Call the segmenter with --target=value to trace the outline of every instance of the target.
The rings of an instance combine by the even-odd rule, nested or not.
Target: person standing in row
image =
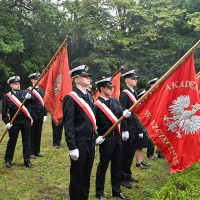
[[[43,101],[44,95],[44,91],[43,91],[38,84],[32,92],[31,103],[31,115],[33,119],[33,124],[31,128],[31,157],[32,159],[36,159],[36,156],[40,157],[44,157],[43,156],[40,152],[41,141],[41,137],[43,122],[46,121],[47,117],[47,110],[45,106],[44,105],[44,99]],[[40,73],[33,73],[28,76],[32,83],[32,84],[33,85],[28,88],[28,90],[31,90],[32,86],[33,86],[37,81],[40,75]]]
[[[33,166],[30,162],[30,144],[31,124],[32,118],[30,114],[30,102],[28,99],[26,102],[12,124],[10,124],[10,122],[21,105],[25,98],[30,99],[31,98],[31,94],[29,94],[27,90],[21,90],[20,87],[20,77],[18,76],[12,76],[12,77],[8,79],[7,83],[9,84],[12,89],[12,91],[6,94],[3,99],[2,104],[2,119],[6,125],[6,126],[9,131],[9,138],[5,155],[5,166],[8,168],[12,167],[12,163],[14,152],[18,137],[20,130],[22,135],[23,153],[24,162],[25,166],[29,168],[33,168]]]
[[[122,154],[121,139],[121,132],[122,130],[122,139],[127,140],[129,136],[125,120],[121,124],[121,130],[119,125],[106,137],[104,142],[99,146],[100,157],[100,161],[98,165],[96,176],[96,197],[102,200],[106,200],[106,197],[104,195],[104,191],[105,177],[108,166],[111,160],[111,174],[112,196],[118,197],[122,199],[129,200],[130,198],[125,196],[122,192],[120,187],[121,185],[121,158]],[[106,133],[119,118],[123,115],[128,118],[132,113],[125,110],[123,114],[122,108],[119,102],[116,98],[111,98],[113,90],[113,86],[111,82],[111,78],[105,78],[101,80],[96,82],[100,95],[98,99],[95,103],[96,114],[97,126],[98,127],[97,131],[100,136]]]
[[[59,122],[61,123],[57,125],[56,124],[54,121],[53,117],[52,116],[52,121],[53,137],[53,146],[58,149],[60,148],[64,148],[63,144],[62,146],[61,143],[62,136],[63,126],[63,121]]]
[[[69,148],[69,152],[71,164],[70,173],[70,182],[69,191],[71,200],[86,200],[88,199],[90,184],[90,177],[94,159],[95,151],[95,140],[97,136],[95,131],[96,125],[95,110],[92,97],[88,94],[86,89],[90,83],[89,75],[87,72],[88,68],[86,65],[82,65],[73,69],[69,72],[75,85],[75,89],[64,97],[63,106],[63,120],[65,133],[65,137],[67,144]],[[98,136],[97,140],[97,144],[103,142],[103,138]]]
[[[133,114],[127,119],[127,123],[129,134],[129,138],[125,143],[123,140],[122,145],[122,186],[131,189],[132,187],[133,186],[129,183],[131,182],[139,182],[139,180],[135,179],[131,176],[132,172],[131,171],[131,167],[136,149],[136,143],[137,127],[137,123],[135,118]],[[137,77],[135,74],[135,70],[131,70],[123,74],[122,76],[124,79],[125,83],[127,87],[125,90],[123,90],[120,96],[120,102],[123,110],[129,109],[137,100],[137,94],[135,90],[134,92],[134,88],[137,84]]]

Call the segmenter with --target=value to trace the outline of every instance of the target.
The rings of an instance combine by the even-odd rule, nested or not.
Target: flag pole
[[[196,75],[196,78],[199,78],[200,77],[200,73],[199,71]]]
[[[73,27],[59,48],[50,61],[39,77],[35,84],[34,84],[32,88],[28,93],[32,93],[33,89],[37,86],[39,82],[47,71],[48,71],[51,66],[61,51],[67,43],[67,42],[72,36],[75,29],[75,27]],[[10,122],[10,124],[12,124],[16,118],[20,111],[22,107],[25,103],[27,99],[25,98],[21,104],[21,106],[20,106]],[[3,134],[1,138],[0,139],[0,143],[1,143],[6,134],[8,130],[9,129],[6,129]]]
[[[149,89],[136,103],[129,108],[129,111],[131,111],[135,109],[141,102],[147,98],[149,94],[153,92],[165,79],[170,75],[185,61],[194,51],[200,44],[200,39],[183,57],[179,60],[164,74],[154,85],[154,86]],[[106,135],[109,135],[111,131],[113,131],[115,127],[125,119],[125,117],[123,116],[102,136],[104,138],[108,136]]]
[[[119,68],[111,77],[112,78],[118,74],[121,70],[126,68],[128,65],[129,64],[125,64]],[[90,95],[92,96],[98,91],[97,87],[96,90]]]

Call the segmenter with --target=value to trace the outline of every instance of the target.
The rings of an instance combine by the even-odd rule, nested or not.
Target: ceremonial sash
[[[19,108],[20,107],[22,103],[18,100],[16,96],[12,95],[10,91],[8,94],[7,92],[7,95],[14,104]],[[27,108],[23,105],[21,109],[22,112],[23,110],[23,112],[31,121],[32,124],[33,120]]]
[[[81,98],[74,92],[73,91],[68,94],[78,103],[78,104],[84,111],[91,121],[96,131],[96,119],[92,110],[90,106]]]
[[[129,97],[133,103],[134,105],[137,101],[135,97],[129,90],[126,89],[121,92],[125,92]]]
[[[44,111],[44,101],[40,94],[39,95],[39,91],[38,93],[34,88],[32,92],[34,95],[35,95],[41,104],[43,108]],[[29,92],[32,88],[30,87],[28,88]]]
[[[117,118],[109,108],[103,103],[101,103],[98,99],[95,103],[103,112],[109,119],[114,125],[118,120]],[[120,129],[120,125],[119,123],[116,127],[120,135],[121,135]]]

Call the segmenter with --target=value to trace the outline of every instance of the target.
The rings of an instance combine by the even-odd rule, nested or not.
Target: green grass
[[[38,158],[31,161],[34,166],[33,170],[26,168],[23,164],[22,150],[21,133],[19,136],[13,160],[14,165],[9,169],[5,168],[4,156],[8,138],[8,133],[0,145],[0,200],[9,199],[20,200],[37,199],[54,200],[69,199],[68,192],[70,176],[70,160],[68,154],[68,149],[63,135],[62,144],[66,147],[61,149],[55,149],[52,145],[52,130],[50,116],[44,124],[42,136],[41,153],[45,156],[42,158]],[[130,190],[122,187],[122,191],[133,199],[141,200],[156,199],[162,199],[162,194],[166,196],[166,188],[164,187],[173,176],[171,177],[169,165],[165,159],[160,159],[156,161],[152,161],[146,158],[146,154],[144,154],[144,161],[148,162],[152,165],[146,170],[139,169],[135,167],[135,160],[132,166],[133,177],[141,179],[139,184],[132,184],[134,189]],[[96,171],[99,160],[98,147],[97,149],[95,159],[92,171],[90,193],[89,199],[91,200],[95,199],[95,179]],[[110,169],[108,169],[106,177],[105,190],[105,196],[109,199],[113,200],[118,198],[111,198]],[[0,134],[1,136],[5,129],[5,124],[0,120]],[[199,163],[192,166],[190,170],[184,170],[188,172],[199,169]],[[194,189],[192,194],[197,193],[199,196],[199,190]],[[199,179],[195,179],[195,184],[198,184]],[[176,188],[175,195],[180,188]],[[190,183],[188,181],[185,187],[187,187]],[[165,188],[164,193],[162,190]],[[188,180],[189,176],[187,176]]]

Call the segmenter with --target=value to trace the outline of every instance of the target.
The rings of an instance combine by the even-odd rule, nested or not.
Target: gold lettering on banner
[[[151,117],[152,116],[150,112],[147,110],[145,114],[146,117]]]
[[[178,86],[176,85],[178,81],[174,82],[172,82],[172,89],[178,88]]]
[[[198,87],[195,81],[191,81],[187,80],[185,81],[180,81],[182,82],[176,81],[172,82],[166,85],[166,91],[180,88],[188,88],[198,91]]]
[[[179,86],[179,88],[182,87],[184,87],[184,84],[182,80]]]
[[[168,90],[172,90],[171,89],[167,83],[166,87],[166,91]]]
[[[176,152],[172,144],[171,143],[162,131],[161,128],[160,130],[155,120],[154,119],[151,123],[151,126],[155,133],[165,146],[169,152],[172,156],[172,158],[174,165],[178,165],[179,163]]]

